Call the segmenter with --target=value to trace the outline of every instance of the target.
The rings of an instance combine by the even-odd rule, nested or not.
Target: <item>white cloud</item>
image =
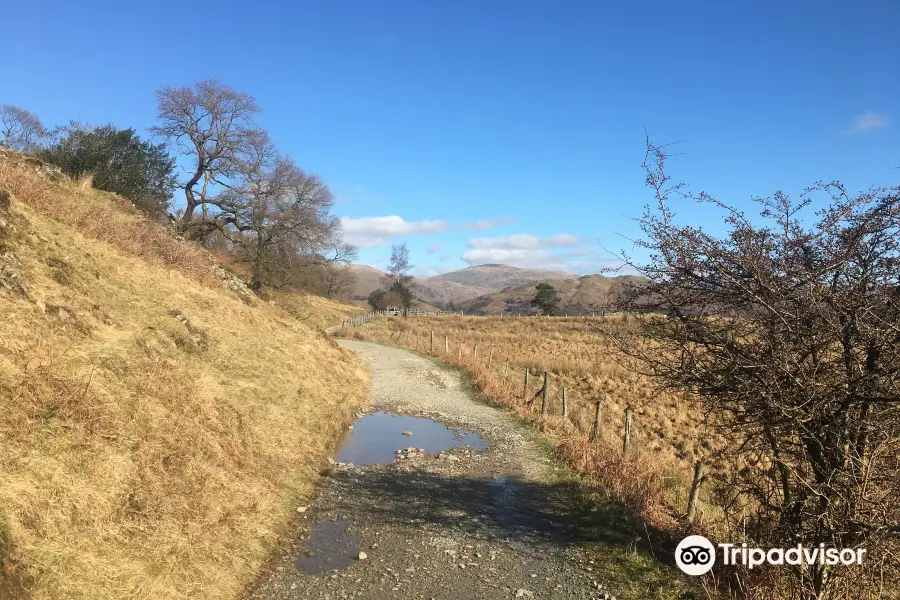
[[[385,245],[391,243],[395,237],[403,235],[439,232],[447,227],[447,222],[440,220],[426,220],[414,222],[409,222],[396,215],[391,216],[355,218],[342,217],[344,242],[361,247],[373,247]]]
[[[437,242],[433,242],[427,247],[426,252],[428,254],[433,254],[439,252],[443,250],[443,245]]]
[[[520,235],[492,238],[474,238],[469,240],[469,249],[462,254],[461,259],[469,265],[489,264],[496,263],[522,268],[563,271],[580,275],[599,273],[612,263],[612,258],[601,255],[595,248],[583,247],[586,242],[581,238],[568,234],[560,234],[555,236],[544,238],[528,235]]]
[[[509,250],[520,249],[536,249],[561,248],[578,246],[584,243],[583,239],[567,234],[561,234],[547,238],[540,238],[536,236],[520,234],[510,236],[490,238],[473,238],[468,241],[468,247],[475,249],[505,249]]]
[[[492,220],[480,220],[466,224],[465,228],[469,230],[482,230],[484,231],[493,229],[507,223],[515,221],[515,217],[505,216]]]
[[[873,111],[868,112],[855,116],[852,121],[854,125],[845,132],[854,133],[866,133],[875,129],[886,127],[890,125],[890,121],[887,115],[877,113]]]
[[[568,252],[556,252],[538,249],[472,249],[463,253],[461,259],[469,265],[494,264],[499,264],[528,269],[536,269],[562,271],[579,275],[598,274],[609,268],[616,268],[623,265],[612,257],[601,256],[592,250],[589,259],[583,258],[590,255],[580,251]]]
[[[502,264],[515,267],[531,269],[538,269],[572,271],[572,265],[563,259],[544,250],[528,249],[482,248],[465,251],[460,258],[469,265],[492,264]]]

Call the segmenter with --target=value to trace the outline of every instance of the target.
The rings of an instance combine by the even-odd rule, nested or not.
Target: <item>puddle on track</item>
[[[350,463],[359,466],[374,464],[386,465],[396,459],[396,450],[411,447],[422,448],[425,453],[436,453],[456,447],[469,447],[475,450],[481,450],[487,448],[487,442],[474,432],[461,429],[454,430],[434,420],[404,415],[397,415],[385,412],[376,412],[356,420],[352,429],[341,445],[336,458],[337,462]],[[412,432],[412,437],[404,436],[403,432]]]
[[[299,556],[295,559],[294,564],[297,569],[311,575],[320,574],[349,567],[357,557],[360,540],[359,532],[348,532],[349,522],[342,520],[313,524],[310,537],[304,544],[308,554]]]

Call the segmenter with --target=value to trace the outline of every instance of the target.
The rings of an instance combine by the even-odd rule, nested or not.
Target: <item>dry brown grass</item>
[[[270,291],[268,295],[271,303],[279,307],[296,319],[310,326],[322,329],[339,324],[349,316],[366,313],[365,309],[359,307],[337,302],[313,295],[292,292]]]
[[[590,320],[582,318],[552,318],[434,317],[379,319],[362,327],[342,331],[343,335],[407,347],[431,354],[431,331],[434,335],[434,354],[471,373],[478,388],[488,396],[516,410],[522,417],[536,422],[556,439],[558,450],[571,466],[593,479],[635,511],[661,526],[671,527],[685,510],[694,461],[701,459],[719,469],[713,449],[714,434],[705,428],[695,403],[684,396],[660,392],[591,328]],[[540,397],[530,404],[525,403],[541,389],[543,372],[551,373],[548,416],[541,416]],[[624,410],[629,405],[633,410],[631,450],[623,455]],[[596,400],[602,400],[600,439],[594,443],[587,440],[593,424]],[[561,393],[565,387],[569,414],[564,421],[561,416]],[[524,388],[524,369],[531,373],[527,393]],[[703,505],[707,516],[713,516],[714,507]],[[444,352],[445,336],[449,343],[449,353]]]
[[[81,234],[94,239],[104,241],[129,254],[180,272],[190,278],[200,282],[215,283],[211,268],[213,261],[209,252],[174,235],[162,224],[151,222],[126,200],[114,194],[90,188],[91,176],[76,181],[65,179],[55,182],[49,181],[7,160],[0,160],[0,182],[10,190],[17,200],[36,212],[77,229]]]
[[[208,272],[213,258],[200,249],[181,242],[109,196],[66,181],[52,182],[0,162],[0,184],[14,193],[10,226],[0,232],[0,265],[15,269],[28,288],[26,293],[0,289],[0,533],[0,596],[54,598],[235,598],[252,578],[279,536],[286,532],[296,506],[311,494],[321,465],[367,392],[365,367],[310,323],[298,321],[273,303],[245,304]],[[309,311],[326,305],[309,301]]]
[[[653,383],[639,373],[638,367],[595,331],[589,318],[414,317],[378,319],[360,327],[339,330],[339,335],[404,347],[435,356],[469,373],[477,390],[535,424],[554,439],[559,456],[576,471],[656,527],[669,531],[673,540],[689,532],[705,534],[714,539],[740,540],[742,533],[729,530],[710,481],[701,488],[698,519],[691,525],[684,519],[694,460],[702,459],[708,472],[719,475],[741,466],[725,463],[716,450],[725,442],[714,430],[705,426],[698,405],[689,398],[669,393],[658,393]],[[701,582],[711,598],[736,597],[758,600],[793,597],[778,569],[727,569],[706,575]],[[841,581],[841,597],[892,598],[890,585],[873,590],[861,572],[852,572]],[[541,415],[540,398],[526,404],[541,388],[543,371],[551,373],[549,415]],[[624,410],[629,404],[633,407],[632,448],[623,454],[622,441]],[[600,440],[589,441],[596,399],[603,400]],[[566,388],[570,416],[564,420],[561,415],[561,388]],[[531,374],[527,393],[524,388],[524,372],[527,367]],[[449,352],[444,351],[445,335],[449,342]],[[885,567],[884,581],[891,579]]]

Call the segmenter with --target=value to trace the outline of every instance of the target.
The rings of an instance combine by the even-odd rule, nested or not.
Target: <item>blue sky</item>
[[[669,170],[673,176],[739,206],[780,189],[794,194],[818,180],[841,180],[854,190],[897,183],[900,82],[900,2],[548,2],[513,1],[315,2],[158,2],[105,3],[87,2],[15,2],[4,8],[4,58],[0,73],[0,102],[28,108],[50,126],[73,120],[135,128],[144,133],[155,121],[154,89],[213,77],[254,95],[263,110],[260,120],[281,147],[309,171],[321,174],[337,195],[336,213],[346,218],[347,239],[361,246],[361,263],[384,265],[392,242],[408,242],[419,276],[488,262],[593,273],[612,260],[597,243],[620,250],[638,233],[632,220],[650,198],[641,169],[645,128],[656,142],[680,142]],[[721,216],[685,205],[678,216],[714,230],[721,227]]]

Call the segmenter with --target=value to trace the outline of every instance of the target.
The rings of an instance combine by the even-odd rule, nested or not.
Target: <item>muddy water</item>
[[[359,466],[374,464],[386,465],[396,459],[396,450],[411,447],[422,448],[427,453],[436,453],[456,447],[467,447],[477,450],[487,448],[487,442],[473,432],[465,430],[455,430],[433,420],[383,412],[377,412],[358,419],[339,449],[337,462],[353,464]],[[295,559],[294,564],[297,569],[311,575],[315,575],[347,568],[358,558],[360,535],[351,529],[347,521],[337,520],[314,524],[309,539],[304,542],[305,553]]]
[[[305,543],[307,554],[297,557],[294,562],[296,568],[308,574],[314,575],[349,567],[358,556],[360,537],[358,533],[349,531],[349,524],[343,520],[320,523],[313,525],[310,537]]]
[[[358,419],[338,451],[337,461],[361,466],[373,464],[385,465],[395,460],[397,449],[414,447],[423,449],[425,453],[436,453],[456,447],[468,447],[478,451],[487,448],[487,442],[474,432],[460,429],[452,429],[434,420],[384,412],[377,412]],[[411,436],[403,435],[410,432]]]

